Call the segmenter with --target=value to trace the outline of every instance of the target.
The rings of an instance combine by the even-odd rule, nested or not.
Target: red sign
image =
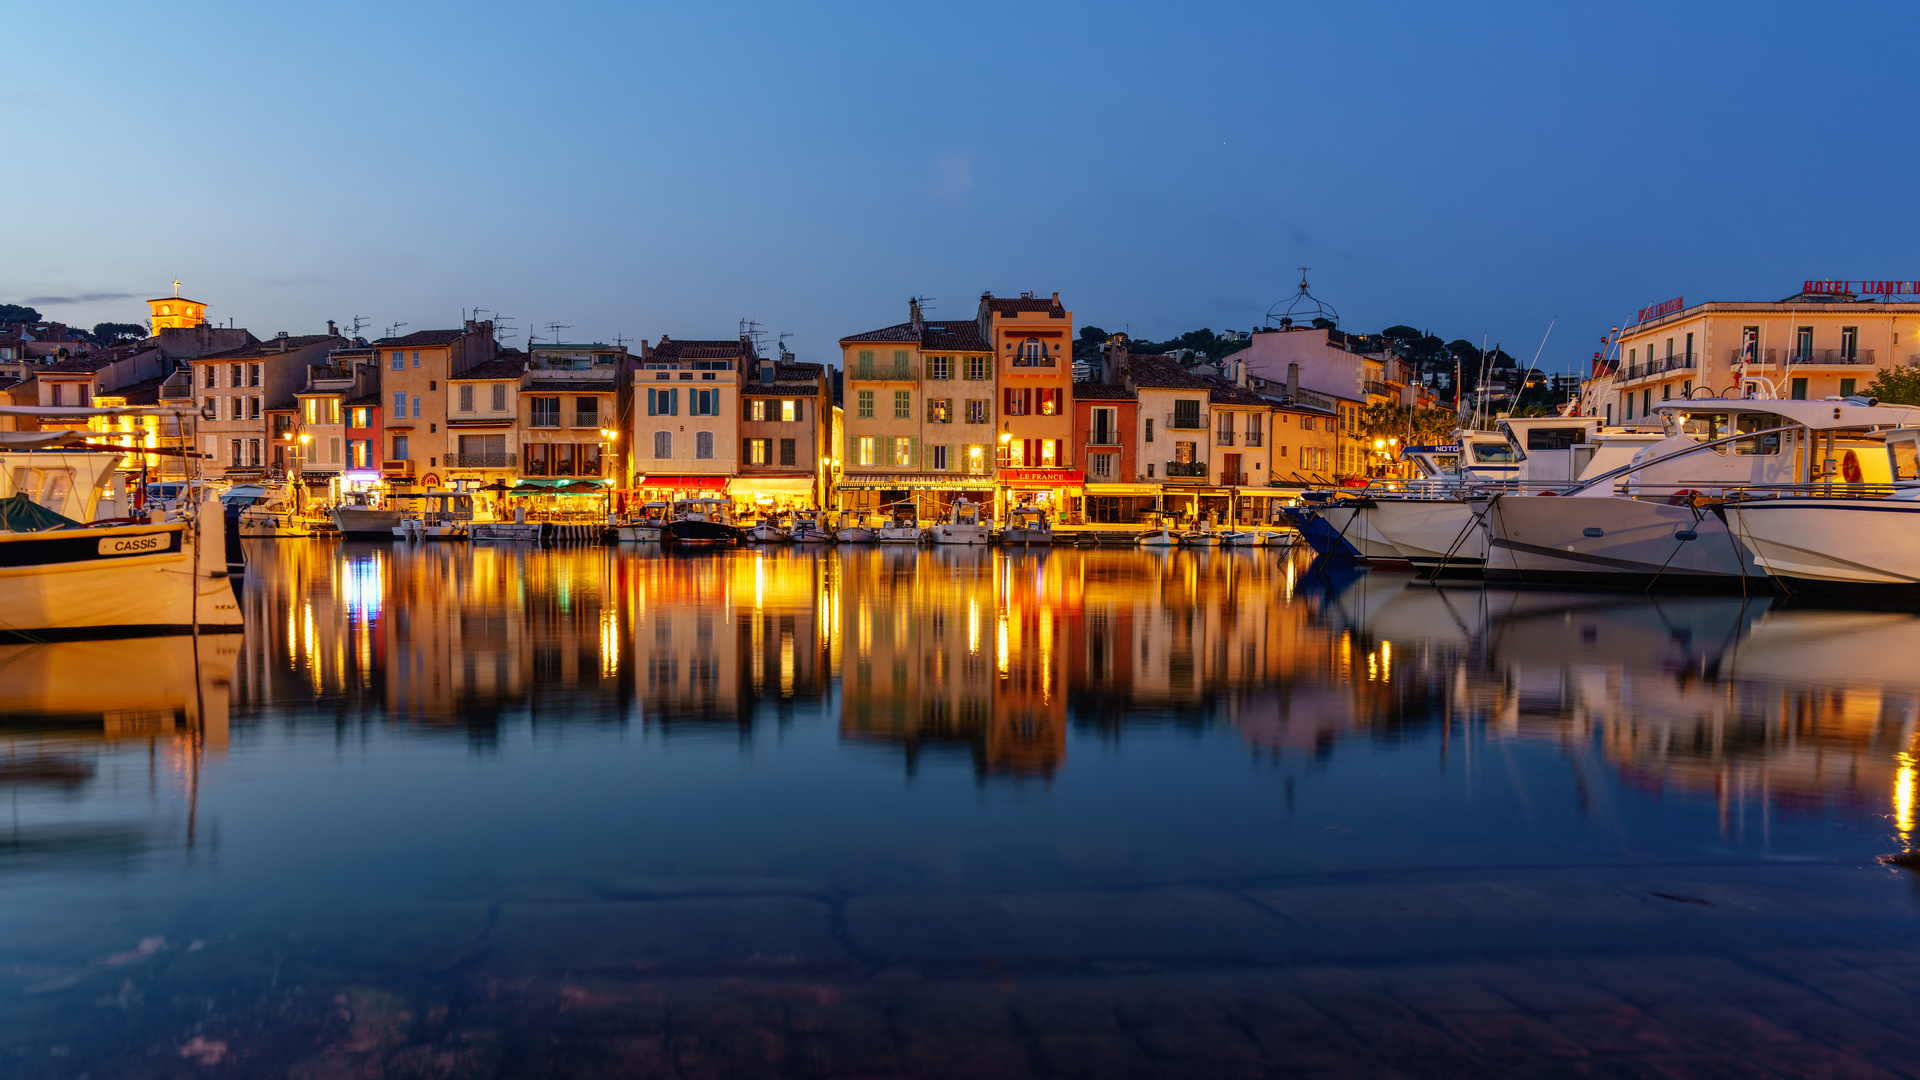
[[[1004,468],[999,471],[998,477],[1003,483],[1014,484],[1038,484],[1062,486],[1077,486],[1085,483],[1081,470],[1069,469],[1026,468]]]
[[[1831,280],[1806,280],[1803,285],[1802,293],[1827,294],[1910,295],[1920,295],[1920,281],[1861,281]]]
[[[1663,317],[1678,311],[1684,307],[1683,297],[1677,297],[1671,300],[1655,305],[1640,309],[1635,320],[1636,324]]]

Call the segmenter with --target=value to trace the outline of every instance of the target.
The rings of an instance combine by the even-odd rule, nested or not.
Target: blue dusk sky
[[[1299,265],[1352,331],[1406,322],[1449,337],[1492,337],[1525,359],[1557,315],[1546,366],[1563,371],[1638,306],[1668,299],[1780,299],[1809,278],[1920,278],[1910,191],[1920,174],[1910,109],[1919,12],[1912,4],[973,3],[969,4],[253,3],[29,3],[11,9],[0,95],[11,151],[1,172],[0,297],[74,324],[139,320],[169,281],[256,334],[318,332],[327,319],[446,328],[473,306],[513,316],[517,334],[557,322],[566,341],[731,336],[743,316],[791,338],[801,358],[837,362],[837,337],[904,320],[909,295],[932,295],[934,318],[972,318],[980,292],[1059,291],[1078,322],[1157,338],[1199,327],[1249,329],[1293,290]]]

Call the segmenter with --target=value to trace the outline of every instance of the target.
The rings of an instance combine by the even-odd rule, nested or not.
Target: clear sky
[[[566,340],[731,336],[742,316],[784,332],[803,359],[837,361],[837,337],[903,320],[910,294],[934,296],[933,317],[971,318],[980,292],[1059,291],[1078,322],[1153,338],[1200,327],[1248,329],[1292,290],[1300,265],[1353,331],[1406,322],[1452,338],[1489,336],[1526,359],[1558,315],[1545,361],[1562,370],[1638,306],[1667,299],[1780,299],[1808,278],[1920,278],[1911,191],[1920,174],[1912,107],[1920,9],[1911,4],[972,3],[968,4],[250,3],[30,3],[10,11],[0,99],[10,150],[0,171],[0,298],[75,324],[139,320],[168,281],[258,334],[316,332],[326,319],[445,328],[474,306],[513,316],[520,331],[558,321]]]

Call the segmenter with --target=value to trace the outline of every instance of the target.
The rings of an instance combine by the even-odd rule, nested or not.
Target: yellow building
[[[1641,310],[1638,320],[1620,333],[1617,365],[1611,376],[1602,378],[1594,408],[1612,424],[1646,419],[1655,403],[1681,398],[1770,392],[1779,397],[1816,400],[1862,392],[1880,370],[1909,367],[1920,360],[1920,305],[1887,301],[1871,293],[1848,291],[1853,286],[1875,288],[1916,283],[1848,282],[1807,282],[1802,292],[1777,302],[1708,302],[1686,307],[1678,300]]]
[[[149,325],[152,334],[157,335],[164,329],[197,327],[206,324],[205,313],[207,304],[181,297],[179,293],[180,283],[176,280],[173,284],[175,291],[174,296],[148,300],[150,311]]]

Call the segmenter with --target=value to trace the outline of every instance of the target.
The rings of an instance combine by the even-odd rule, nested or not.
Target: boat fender
[[[1701,496],[1702,493],[1695,489],[1681,489],[1671,494],[1667,500],[1669,506],[1687,506],[1692,505],[1692,500]]]

